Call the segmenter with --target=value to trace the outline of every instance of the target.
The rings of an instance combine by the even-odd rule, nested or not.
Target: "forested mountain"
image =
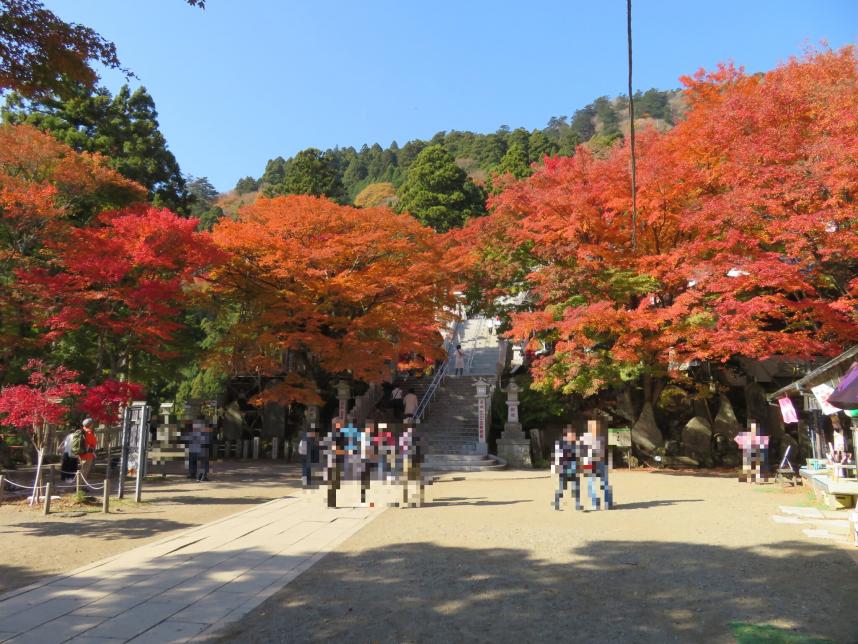
[[[341,202],[374,205],[372,199],[356,198],[370,185],[383,183],[389,186],[370,190],[388,203],[391,199],[391,188],[397,189],[404,183],[409,166],[426,147],[440,146],[449,153],[474,182],[491,190],[491,173],[510,172],[519,177],[530,173],[530,164],[539,161],[546,155],[571,155],[580,143],[602,150],[623,137],[628,128],[628,100],[623,96],[612,99],[603,96],[568,116],[552,117],[545,128],[528,131],[522,128],[511,129],[503,124],[495,133],[483,134],[456,130],[439,132],[429,140],[411,140],[400,147],[395,140],[385,149],[378,144],[322,150],[309,148],[288,159],[280,157],[269,160],[260,179],[247,176],[239,181],[235,189],[239,195],[259,190],[266,195],[297,193],[324,195]],[[656,127],[669,128],[684,110],[680,92],[651,89],[635,95],[636,120],[647,119]]]

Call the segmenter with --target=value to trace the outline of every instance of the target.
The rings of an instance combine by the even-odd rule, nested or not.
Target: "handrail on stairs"
[[[472,366],[477,347],[476,346],[478,339],[482,337],[483,332],[483,328],[485,324],[485,316],[481,316],[477,318],[478,322],[476,332],[471,339],[471,347],[469,350],[465,365],[465,372],[470,375],[472,370]]]
[[[461,322],[457,322],[453,330],[452,336],[445,342],[444,346],[447,356],[440,368],[437,369],[429,386],[421,399],[414,417],[414,422],[418,424],[421,422],[427,410],[446,374],[448,370],[453,346],[455,346],[456,338],[461,334]]]

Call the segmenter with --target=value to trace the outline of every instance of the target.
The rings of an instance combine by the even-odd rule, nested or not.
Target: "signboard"
[[[623,448],[631,448],[632,444],[631,437],[631,429],[626,427],[622,428],[608,428],[608,445]]]
[[[135,470],[136,474],[135,499],[139,502],[146,459],[146,451],[148,434],[149,406],[143,401],[134,401],[129,408],[124,409],[123,420],[120,470],[117,485],[117,498],[124,498],[125,486],[125,478],[130,470]]]
[[[478,427],[479,441],[485,444],[486,438],[486,398],[482,397],[478,397]]]

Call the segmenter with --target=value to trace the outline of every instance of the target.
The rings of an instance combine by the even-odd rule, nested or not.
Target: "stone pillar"
[[[340,380],[336,385],[338,405],[338,412],[337,417],[341,419],[345,424],[348,412],[348,401],[351,397],[351,386],[346,380]]]
[[[507,396],[508,418],[504,425],[504,431],[501,437],[497,442],[498,448],[498,456],[507,461],[509,465],[516,467],[532,467],[530,448],[530,441],[526,438],[519,420],[518,406],[520,402],[518,396],[521,389],[515,381],[510,381],[506,391]]]
[[[488,402],[490,398],[489,389],[490,384],[481,378],[478,378],[475,383],[476,391],[478,430],[477,453],[484,455],[488,453],[487,442],[486,443],[487,436]]]

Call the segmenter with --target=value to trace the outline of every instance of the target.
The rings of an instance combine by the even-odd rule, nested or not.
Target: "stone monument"
[[[477,453],[485,456],[488,452],[486,439],[487,439],[488,424],[489,400],[491,395],[489,392],[490,383],[480,377],[474,383],[476,390],[478,432]]]
[[[521,389],[513,379],[506,389],[507,396],[508,418],[504,425],[504,431],[497,443],[498,456],[506,461],[510,465],[516,467],[532,467],[530,448],[530,442],[525,435],[519,420],[518,406],[520,402],[518,397]]]

